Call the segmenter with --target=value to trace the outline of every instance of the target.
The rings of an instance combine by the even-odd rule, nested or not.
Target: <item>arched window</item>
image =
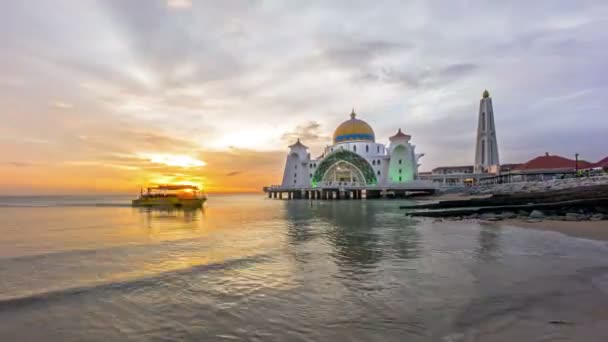
[[[379,166],[381,162],[381,160],[378,160],[377,163]]]
[[[403,181],[402,180],[402,177],[400,175],[399,177],[399,182]]]
[[[402,164],[402,160],[401,159],[397,162],[401,165]]]
[[[366,145],[366,153],[370,152],[369,151],[369,145]]]
[[[312,176],[312,172],[309,176],[311,179],[313,175]]]
[[[294,173],[294,178],[297,178],[297,173]]]
[[[486,150],[485,140],[482,140],[481,145],[481,163],[482,165],[485,164],[485,148]]]
[[[353,151],[356,152],[357,150],[356,145],[353,146]]]
[[[294,167],[294,169],[297,169],[297,164],[295,164]]]
[[[377,153],[380,153],[380,146],[377,146]]]
[[[402,169],[400,169],[397,171],[401,174],[402,173]]]
[[[381,174],[380,170],[378,170],[377,173],[378,176],[382,175]]]
[[[372,165],[375,165],[376,164],[374,159],[372,162]]]
[[[481,119],[481,125],[482,131],[486,131],[486,113],[484,112],[482,112]]]

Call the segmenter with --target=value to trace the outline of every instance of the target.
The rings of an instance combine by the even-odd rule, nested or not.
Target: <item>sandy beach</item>
[[[500,221],[496,224],[514,226],[523,228],[527,228],[559,232],[566,235],[574,237],[606,241],[608,241],[608,221],[561,221],[545,220],[538,222],[534,222],[518,219],[507,219],[509,220]]]

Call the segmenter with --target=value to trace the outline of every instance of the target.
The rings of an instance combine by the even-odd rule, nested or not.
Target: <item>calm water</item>
[[[399,209],[400,201],[346,201],[318,202],[269,200],[259,196],[212,196],[204,211],[152,211],[129,208],[127,198],[60,197],[0,198],[0,341],[223,341],[497,341],[608,340],[608,248],[605,242],[577,239],[550,232],[521,229],[500,224],[486,225],[470,222],[447,223],[407,219]]]

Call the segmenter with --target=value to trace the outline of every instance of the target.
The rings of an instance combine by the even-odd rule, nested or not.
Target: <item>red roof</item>
[[[574,160],[554,155],[549,155],[548,153],[543,156],[537,157],[521,165],[514,168],[513,170],[536,170],[559,169],[576,169],[576,161]],[[578,165],[579,168],[587,168],[592,167],[592,164],[585,161],[579,160]]]
[[[298,146],[302,147],[306,149],[307,149],[309,148],[301,143],[299,138],[298,138],[296,143],[293,144],[288,146],[290,148],[296,147]]]
[[[401,129],[399,128],[397,133],[393,136],[388,139],[392,141],[394,140],[402,138],[409,140],[411,137],[412,136],[402,133]]]
[[[594,164],[593,165],[592,167],[595,167],[608,168],[608,156]]]

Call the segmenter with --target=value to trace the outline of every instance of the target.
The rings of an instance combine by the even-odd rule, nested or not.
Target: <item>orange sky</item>
[[[261,191],[262,186],[280,183],[288,146],[300,137],[316,158],[330,141],[334,128],[348,117],[352,108],[374,128],[377,143],[385,143],[400,128],[411,136],[417,152],[422,153],[421,172],[438,166],[472,164],[479,100],[485,88],[492,94],[501,163],[524,162],[545,152],[594,161],[604,158],[608,126],[606,84],[603,70],[607,70],[605,23],[606,2],[595,1],[579,6],[561,6],[527,2],[519,6],[502,2],[463,4],[458,2],[398,1],[382,7],[366,2],[203,1],[175,0],[111,1],[4,1],[0,5],[0,194],[138,193],[139,187],[162,182],[186,182],[202,184],[208,192]]]
[[[120,137],[109,136],[100,141],[95,137],[76,137],[65,142],[24,141],[7,143],[10,153],[14,150],[13,162],[0,165],[0,183],[4,194],[76,194],[93,192],[98,193],[137,193],[140,187],[155,184],[182,183],[201,185],[207,192],[260,192],[262,186],[280,181],[285,152],[279,151],[258,151],[236,148],[231,148],[221,151],[201,151],[186,140],[148,133],[138,132],[123,132]],[[19,154],[23,154],[25,149],[41,157],[35,162],[19,161]]]

